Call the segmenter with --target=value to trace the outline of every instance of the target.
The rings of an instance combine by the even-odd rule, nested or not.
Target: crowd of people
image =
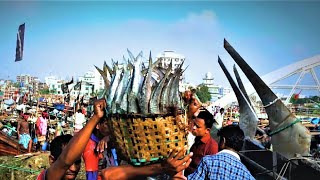
[[[83,159],[85,166],[87,180],[108,179],[157,179],[157,177],[166,177],[166,179],[255,179],[241,162],[238,152],[241,148],[244,140],[244,135],[239,126],[225,123],[224,118],[224,110],[222,107],[217,114],[213,114],[201,105],[201,104],[192,94],[185,100],[188,106],[188,122],[189,120],[188,148],[173,149],[168,155],[168,158],[158,163],[140,167],[134,167],[124,160],[120,159],[115,149],[115,144],[109,138],[111,129],[107,124],[105,110],[107,105],[105,99],[95,100],[93,107],[93,114],[87,121],[86,112],[79,106],[74,116],[73,135],[62,133],[56,133],[49,146],[50,154],[49,158],[50,167],[39,174],[37,180],[66,179],[75,179],[80,169],[81,161]],[[47,142],[49,112],[43,111],[39,117],[34,117],[27,114],[29,113],[22,114],[17,129],[19,143],[31,153],[32,147],[35,143],[43,142]],[[35,135],[37,142],[31,137],[29,120],[31,119],[35,122]],[[157,176],[162,174],[166,174],[166,176]],[[55,131],[60,131],[57,127]],[[190,154],[186,155],[187,150]]]

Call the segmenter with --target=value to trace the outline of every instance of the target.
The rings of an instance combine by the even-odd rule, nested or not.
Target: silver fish
[[[142,51],[134,60],[133,64],[134,66],[133,74],[132,79],[131,90],[128,96],[129,105],[128,109],[130,114],[131,113],[137,113],[139,112],[138,101],[138,94],[140,89],[140,85],[142,81],[143,78],[141,73],[142,63]],[[133,57],[133,55],[129,53],[129,55]],[[128,52],[130,52],[129,49]]]
[[[115,75],[114,76],[112,80],[109,92],[107,99],[108,109],[111,110],[112,104],[111,104],[115,96],[116,91],[119,84],[122,72],[122,68],[117,67],[119,66],[114,66]],[[114,113],[116,112],[111,112]]]
[[[127,107],[125,108],[121,108],[121,104],[123,100],[126,101],[127,101],[127,99],[123,99],[124,95],[125,96],[127,89],[129,86],[128,82],[130,81],[131,75],[132,65],[130,64],[126,64],[123,71],[123,76],[117,90],[117,94],[115,98],[115,102],[114,104],[116,105],[117,113],[122,113],[127,112]]]
[[[121,99],[120,108],[119,106],[120,112],[120,113],[125,114],[129,113],[128,112],[129,101],[128,97],[131,90],[131,86],[133,78],[133,70],[134,68],[132,63],[128,62],[127,67],[128,67],[127,71],[128,70],[129,75],[127,83],[125,85],[123,95]]]
[[[231,56],[239,66],[247,77],[255,89],[259,96],[265,108],[268,115],[270,128],[273,132],[278,130],[284,127],[289,126],[289,127],[272,136],[271,141],[274,150],[278,152],[288,158],[291,158],[295,156],[295,154],[308,155],[310,151],[311,136],[309,130],[305,127],[299,122],[291,126],[288,125],[295,123],[297,119],[284,104],[271,90],[236,51],[225,39],[224,42],[224,47]]]
[[[111,78],[112,74],[116,74],[115,73],[112,69],[112,68],[107,65],[105,61],[104,62],[103,71],[104,71],[108,78],[111,83],[112,77]]]
[[[127,51],[131,60],[131,61],[135,61],[136,58],[134,56],[128,48]]]
[[[157,86],[155,88],[152,93],[150,101],[150,113],[153,114],[159,114],[161,113],[159,104],[160,104],[161,93],[165,84],[166,81],[168,77],[171,72],[172,68],[172,63],[171,63],[165,75],[161,80]]]
[[[142,114],[147,114],[149,111],[149,106],[151,95],[151,85],[152,67],[152,61],[151,52],[150,50],[149,61],[148,71],[147,74],[145,76],[144,81],[142,85],[141,90],[139,94],[139,101],[140,109]]]
[[[182,71],[181,66],[182,68],[182,63],[178,70],[176,70],[174,79],[172,85],[172,89],[170,91],[171,107],[178,107],[180,104],[180,100],[181,96],[180,98],[179,88],[179,84],[181,76]]]
[[[160,109],[163,113],[167,113],[167,110],[170,106],[170,101],[171,99],[169,97],[170,89],[171,91],[173,83],[175,75],[176,74],[170,74],[170,76],[168,78],[169,80],[166,86],[164,86],[163,92],[161,94],[161,98]]]

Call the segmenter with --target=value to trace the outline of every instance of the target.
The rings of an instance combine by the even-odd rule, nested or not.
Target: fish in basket
[[[172,62],[167,69],[159,66],[160,59],[153,63],[150,51],[148,66],[143,63],[143,56],[142,51],[136,58],[128,49],[129,59],[124,59],[124,63],[113,62],[111,67],[104,63],[103,68],[96,68],[102,76],[105,83],[105,90],[104,94],[108,105],[107,110],[109,126],[111,130],[111,141],[113,141],[120,156],[134,165],[143,165],[155,162],[167,157],[169,150],[174,148],[187,146],[187,121],[182,98],[179,89],[179,84],[184,70],[182,69],[183,63],[174,69],[172,67]]]

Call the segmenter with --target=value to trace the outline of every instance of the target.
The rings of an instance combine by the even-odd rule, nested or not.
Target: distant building
[[[172,62],[173,69],[176,69],[181,63],[185,61],[185,57],[183,55],[175,53],[174,51],[164,51],[163,53],[159,54],[158,55],[156,58],[158,61],[160,58],[160,66],[164,68],[168,68],[171,62]]]
[[[87,100],[91,96],[94,91],[94,85],[90,83],[81,81],[74,83],[71,85],[69,85],[73,87],[72,88],[70,91],[70,95],[73,97],[77,97],[79,94],[79,97],[85,96]]]
[[[190,88],[195,88],[197,87],[193,84],[188,82],[181,82],[179,87],[179,91],[182,92],[187,91],[185,90],[190,90]]]
[[[52,84],[57,83],[58,79],[54,76],[47,76],[49,77],[45,77],[45,83],[49,86]]]
[[[172,63],[173,71],[180,65],[185,61],[185,56],[180,54],[178,54],[173,51],[164,51],[156,56],[156,59],[157,61],[160,60],[159,66],[166,69],[169,67],[170,63]],[[183,82],[184,78],[184,76],[182,76],[180,80],[180,82],[179,91],[182,92],[186,90],[190,86],[194,86],[191,84],[185,83]],[[152,76],[157,79],[160,78],[155,74],[152,75]]]
[[[56,80],[54,81],[50,81],[50,84],[48,84],[49,88],[49,92],[53,94],[59,95],[63,95],[63,93],[61,87],[62,84],[65,83],[64,81],[60,80]]]
[[[79,77],[79,81],[85,82],[90,86],[92,87],[93,91],[94,92],[98,92],[103,89],[104,89],[104,82],[102,77],[99,72],[95,69],[96,70],[86,72],[84,75]],[[87,93],[89,92],[85,92],[83,93]],[[89,85],[90,84],[92,85]]]
[[[16,76],[16,81],[23,84],[31,84],[35,81],[39,81],[38,77],[35,77],[28,74],[23,74]]]
[[[225,87],[219,86],[219,91],[220,97],[226,96],[225,95],[230,93],[232,91],[230,87]]]
[[[211,73],[209,72],[207,73],[206,74],[204,79],[203,77],[203,84],[207,86],[210,94],[211,96],[211,101],[215,101],[221,97],[219,91],[219,86],[216,85],[215,86],[213,81],[214,79]]]

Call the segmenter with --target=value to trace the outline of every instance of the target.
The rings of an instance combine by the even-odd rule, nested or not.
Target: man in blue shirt
[[[220,139],[219,144],[219,152],[215,155],[211,155],[203,157],[199,165],[194,173],[188,175],[187,179],[190,180],[225,180],[225,179],[232,180],[253,180],[255,179],[251,174],[247,168],[241,163],[239,155],[237,154],[241,149],[243,145],[244,138],[244,134],[240,127],[236,125],[230,125],[225,127],[224,127],[219,130],[218,135]],[[175,179],[184,179],[186,178],[176,175]]]

